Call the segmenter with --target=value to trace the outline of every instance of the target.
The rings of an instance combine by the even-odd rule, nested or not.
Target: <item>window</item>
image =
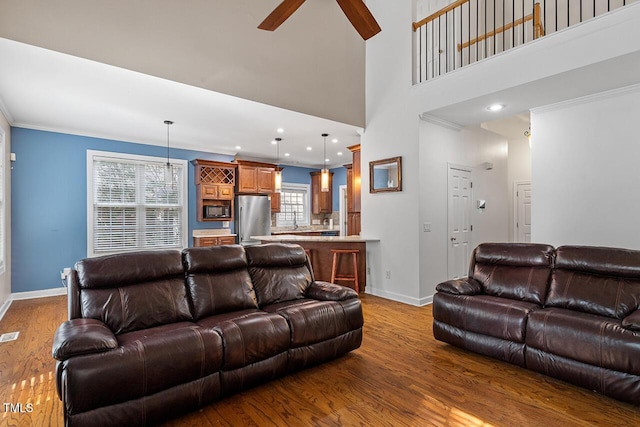
[[[282,183],[281,196],[281,209],[280,213],[276,214],[276,226],[294,226],[294,217],[296,225],[309,225],[309,198],[310,186],[305,184],[300,184]]]
[[[167,168],[166,159],[162,158],[94,151],[88,150],[87,155],[87,202],[88,256],[92,256],[140,250],[167,249],[172,248],[181,249],[187,246],[188,223],[187,208],[186,161],[171,159],[171,169]]]

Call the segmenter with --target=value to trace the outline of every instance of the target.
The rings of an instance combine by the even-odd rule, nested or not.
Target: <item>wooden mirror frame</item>
[[[369,175],[370,193],[389,192],[395,192],[402,191],[402,158],[399,156],[390,158],[373,161],[369,162]],[[397,182],[394,186],[380,187],[375,187],[375,181],[374,179],[375,175],[374,171],[376,166],[383,165],[387,164],[394,164],[397,168]]]

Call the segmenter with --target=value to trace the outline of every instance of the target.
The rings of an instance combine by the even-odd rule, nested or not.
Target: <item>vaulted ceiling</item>
[[[247,157],[272,157],[275,153],[269,141],[278,136],[291,145],[291,163],[314,165],[322,162],[320,133],[325,132],[338,139],[334,152],[359,141],[358,133],[364,125],[364,43],[334,1],[309,0],[275,32],[266,32],[255,28],[280,1],[262,0],[159,1],[155,0],[88,2],[81,0],[62,0],[54,2],[23,0],[19,2],[0,1],[0,37],[7,39],[0,43],[0,55],[7,66],[0,74],[0,100],[14,125],[47,129],[139,142],[163,144],[166,132],[162,121],[169,119],[177,122],[172,129],[172,141],[186,148],[231,153],[238,145]],[[275,135],[277,127],[286,129],[283,135]],[[332,158],[331,163],[346,163],[342,159]],[[41,108],[30,108],[29,101]]]

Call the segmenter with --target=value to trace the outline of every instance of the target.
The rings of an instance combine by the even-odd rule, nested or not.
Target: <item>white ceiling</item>
[[[170,129],[170,146],[174,147],[232,155],[242,158],[276,160],[276,147],[270,142],[276,137],[281,137],[280,164],[319,167],[323,161],[323,133],[331,134],[327,141],[327,165],[336,166],[351,162],[351,156],[346,147],[360,142],[361,128],[271,106],[175,82],[5,39],[0,38],[0,107],[12,126],[54,131],[138,143],[167,146],[167,130],[163,120],[171,120],[175,123]],[[276,132],[277,127],[285,130],[281,135]]]

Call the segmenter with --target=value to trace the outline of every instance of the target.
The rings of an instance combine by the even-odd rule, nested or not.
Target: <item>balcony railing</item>
[[[414,84],[420,83],[515,47],[603,14],[639,0],[458,0],[421,20],[412,24],[415,35],[415,57]]]

